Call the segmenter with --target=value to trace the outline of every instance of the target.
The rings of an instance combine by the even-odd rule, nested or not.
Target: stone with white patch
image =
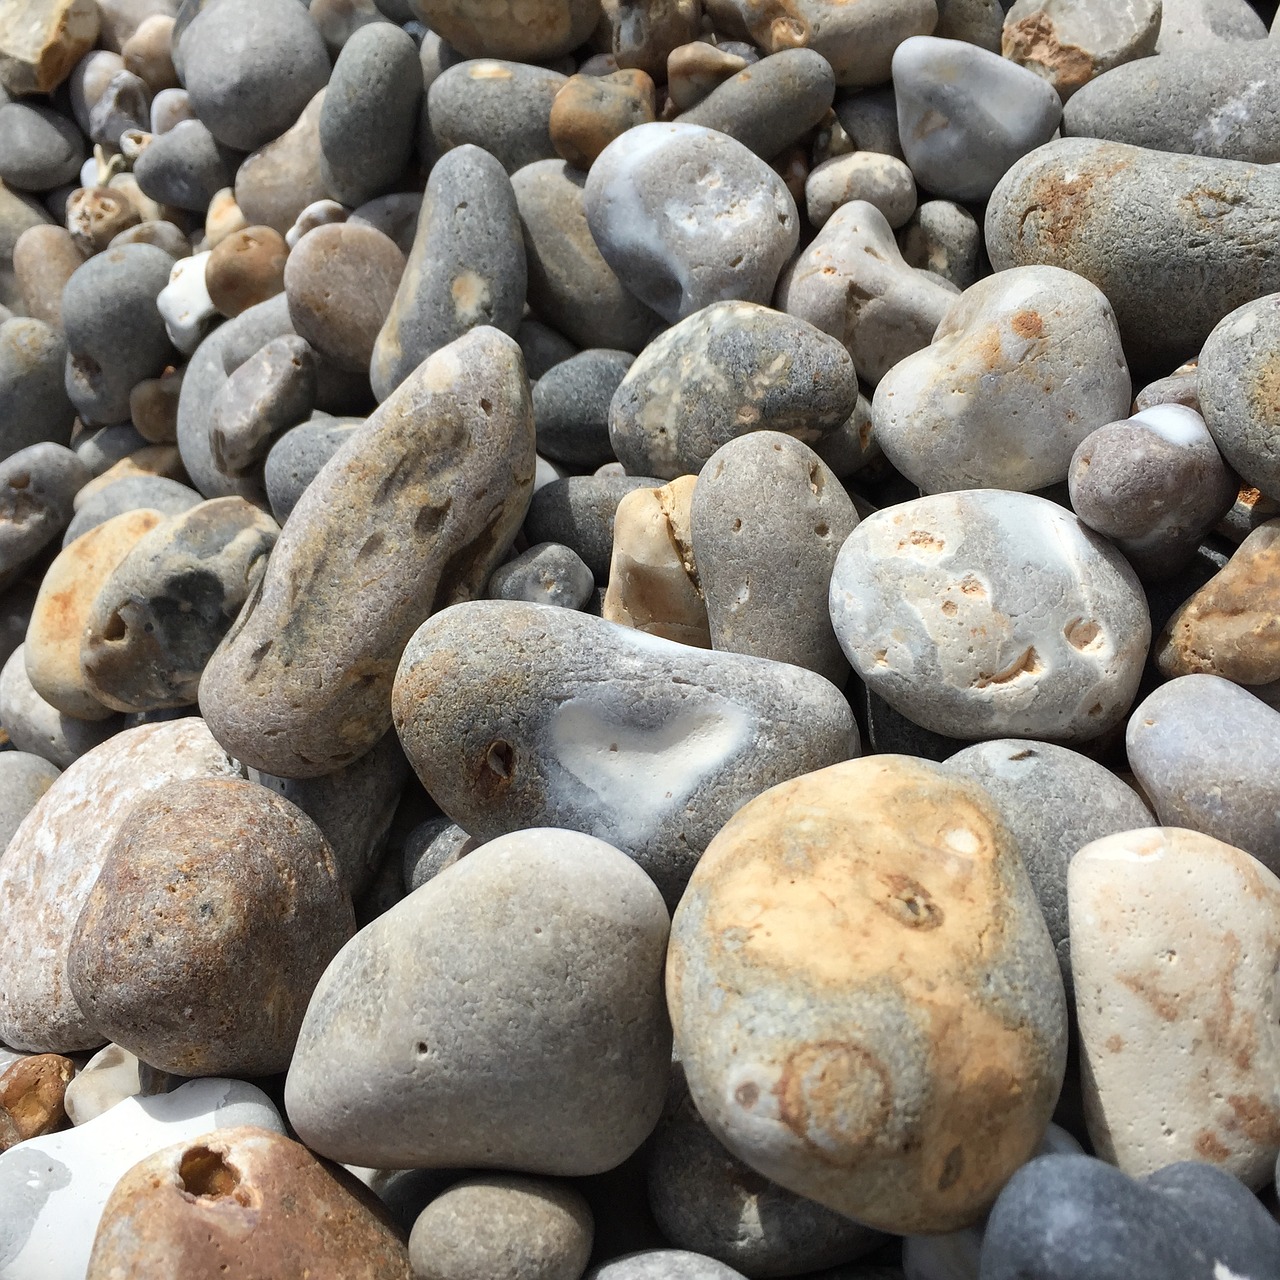
[[[191,355],[219,314],[209,294],[206,282],[206,272],[211,250],[178,260],[172,267],[168,284],[159,293],[156,302],[170,340],[183,354]]]

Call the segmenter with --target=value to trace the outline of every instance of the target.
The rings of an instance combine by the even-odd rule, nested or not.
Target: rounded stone
[[[855,200],[864,201],[878,209],[892,228],[902,227],[915,211],[917,200],[915,181],[907,165],[894,157],[871,152],[855,152],[851,154],[834,157],[814,167],[804,183],[806,206],[810,223],[815,227],[823,227],[838,207]]]
[[[289,251],[283,237],[269,226],[251,226],[232,232],[213,249],[206,266],[205,281],[212,303],[224,317],[232,318],[283,291],[285,262]]]
[[[536,0],[532,3],[517,3],[513,0],[488,0],[478,5],[471,0],[410,0],[411,7],[428,27],[468,58],[507,58],[525,62],[547,61],[571,52],[589,37],[600,19],[600,0]]]
[[[73,1125],[81,1125],[96,1118],[119,1103],[133,1097],[148,1097],[169,1092],[178,1082],[167,1074],[155,1070],[119,1046],[109,1044],[88,1059],[68,1088],[65,1097],[67,1115]]]
[[[898,238],[904,261],[911,267],[927,269],[963,290],[976,283],[982,273],[980,267],[981,230],[974,216],[962,206],[949,201],[931,200],[922,204],[899,231]]]
[[[745,70],[758,58],[750,57],[744,52],[735,52],[700,39],[693,39],[672,49],[666,60],[667,93],[672,106],[682,112],[687,112],[703,100],[719,85]]]
[[[171,54],[174,19],[172,15],[164,12],[154,12],[142,20],[121,46],[121,55],[126,69],[143,80],[152,95],[179,85]]]
[[[44,443],[21,449],[0,463],[0,582],[10,578],[59,534],[72,518],[74,496],[92,478],[88,467],[70,450],[60,445]]]
[[[670,1044],[661,977],[669,924],[658,890],[630,860],[598,839],[570,831],[535,828],[487,843],[368,925],[338,954],[319,982],[301,1032],[284,1092],[290,1120],[313,1151],[367,1165],[486,1168],[559,1175],[583,1175],[613,1168],[636,1150],[658,1120],[667,1083]],[[373,994],[364,978],[372,964],[382,975]],[[500,1077],[491,1070],[495,1053],[503,1059]]]
[[[582,1280],[746,1280],[742,1273],[710,1257],[680,1249],[657,1248],[640,1251],[607,1261],[589,1270]]]
[[[834,629],[852,665],[871,690],[912,721],[935,732],[960,738],[1031,737],[1067,743],[1095,738],[1120,723],[1135,696],[1152,634],[1147,604],[1136,576],[1121,554],[1059,506],[1033,495],[978,489],[923,498],[889,507],[864,519],[843,546],[832,577],[830,604]]]
[[[841,0],[796,0],[783,12],[798,19],[806,38],[797,41],[823,55],[832,65],[838,86],[855,88],[879,85],[889,81],[894,51],[907,38],[929,35],[938,20],[938,7],[933,0],[878,0],[850,5]],[[774,9],[746,0],[732,0],[736,7],[772,14]]]
[[[0,179],[14,190],[42,192],[76,181],[86,155],[85,141],[74,123],[50,108],[16,102],[0,105]]]
[[[295,122],[315,93],[329,81],[330,66],[323,39],[311,18],[294,0],[221,0],[203,8],[180,36],[183,81],[197,116],[221,143],[249,152],[279,137]]]
[[[550,136],[557,153],[569,164],[585,172],[609,143],[630,128],[655,121],[655,89],[653,81],[643,70],[618,70],[605,76],[574,75],[562,85],[553,101],[549,121]]]
[[[0,752],[0,850],[6,847],[23,820],[60,774],[60,768],[40,756],[17,750]]]
[[[529,1275],[543,1280],[579,1280],[590,1256],[594,1226],[587,1202],[571,1187],[547,1181],[499,1175],[464,1179],[433,1199],[416,1219],[409,1240],[409,1255],[415,1280],[518,1280]]]
[[[234,191],[236,202],[251,225],[268,225],[282,236],[288,232],[304,209],[315,202],[327,198],[328,192],[322,176],[319,125],[326,90],[322,88],[311,98],[292,125],[247,157],[236,171]]]
[[[67,1119],[64,1104],[65,1089],[75,1074],[76,1064],[68,1058],[52,1054],[23,1057],[5,1067],[0,1065],[0,1154],[20,1143],[57,1131],[64,1126]]]
[[[615,516],[619,504],[626,493],[655,485],[655,478],[613,475],[609,476],[571,476],[552,483],[534,493],[524,528],[530,542],[556,542],[571,547],[589,567],[599,585],[605,585],[609,577]]]
[[[281,525],[286,520],[306,488],[324,466],[362,425],[365,419],[333,419],[319,416],[288,431],[271,447],[264,470],[265,485],[272,513]]]
[[[574,609],[582,609],[594,593],[594,579],[590,570],[576,553],[567,547],[552,543],[542,543],[533,546],[494,571],[487,585],[487,595],[493,599],[526,601]]]
[[[200,120],[179,121],[171,130],[153,137],[134,163],[133,171],[139,187],[145,195],[160,203],[203,214],[218,192],[229,187],[233,181],[239,157],[217,139]]]
[[[739,809],[708,847],[674,916],[666,986],[676,1045],[694,1102],[713,1135],[753,1169],[786,1188],[876,1229],[913,1234],[954,1230],[978,1221],[1009,1176],[1032,1154],[1050,1117],[1063,1079],[1067,1036],[1065,1000],[1050,940],[1013,840],[983,789],[926,761],[891,754],[837,765],[777,786]]]
[[[1237,43],[1266,39],[1268,29],[1257,9],[1246,0],[1163,0],[1161,27],[1156,47],[1156,53],[1175,52],[1186,49],[1203,49],[1220,42]]]
[[[142,217],[124,191],[106,185],[75,189],[66,200],[65,225],[76,243],[87,256],[101,253],[123,232],[137,226]]]
[[[42,442],[69,443],[76,410],[63,387],[68,345],[62,335],[49,324],[32,318],[15,317],[0,322],[0,454],[7,456]]]
[[[83,502],[64,532],[62,545],[65,549],[81,537],[112,519],[133,511],[149,509],[163,516],[176,515],[199,504],[201,497],[195,490],[165,477],[135,475],[117,481]]]
[[[568,466],[595,467],[615,459],[608,428],[609,409],[613,396],[635,359],[627,352],[593,348],[569,357],[544,373],[533,386],[532,396],[540,454]]]
[[[85,254],[65,228],[48,225],[30,227],[19,236],[13,248],[13,269],[27,314],[61,331],[61,298],[66,282],[85,259]]]
[[[191,246],[186,236],[173,222],[157,219],[149,219],[125,228],[113,237],[106,247],[113,249],[129,244],[147,244],[161,249],[175,261],[191,255]]]

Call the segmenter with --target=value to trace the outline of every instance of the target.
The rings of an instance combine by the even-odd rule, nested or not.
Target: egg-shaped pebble
[[[608,427],[609,410],[614,394],[633,363],[633,356],[627,352],[593,348],[565,359],[543,374],[534,385],[532,393],[539,452],[568,466],[598,466],[615,459]]]
[[[236,201],[250,225],[268,225],[282,236],[288,231],[304,208],[328,195],[321,169],[320,120],[326,88],[319,88],[290,126],[261,145],[243,160],[236,171],[234,189]]]
[[[32,318],[15,316],[0,322],[0,454],[7,456],[27,447],[46,441],[64,445],[69,443],[76,409],[63,386],[68,345],[61,333],[49,323]]]

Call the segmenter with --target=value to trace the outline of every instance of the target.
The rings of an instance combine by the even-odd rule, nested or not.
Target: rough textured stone
[[[480,5],[468,0],[409,0],[414,12],[449,44],[469,58],[488,57],[507,58],[530,62],[554,59],[575,49],[590,35],[600,19],[600,0],[537,0],[533,3],[516,3],[512,0],[485,0]]]
[[[70,1059],[54,1054],[26,1056],[0,1070],[0,1154],[22,1142],[54,1132],[66,1124],[64,1097],[66,1088],[75,1073],[75,1065]]]
[[[978,281],[980,274],[981,230],[973,214],[962,206],[948,201],[932,200],[920,205],[898,234],[903,259],[910,267],[927,269],[961,289],[966,289]]]
[[[38,93],[50,93],[66,80],[79,59],[93,47],[99,33],[101,18],[98,4],[93,0],[14,0],[0,16],[0,88],[14,96]]]
[[[611,1260],[590,1269],[582,1280],[745,1280],[742,1273],[710,1257],[680,1249],[654,1248],[628,1254]]]
[[[30,446],[11,455],[0,464],[0,583],[8,580],[57,536],[72,518],[75,493],[92,478],[89,469],[72,451],[60,445],[45,443]]]
[[[568,547],[553,543],[542,543],[534,546],[494,571],[485,590],[489,598],[547,604],[572,609],[582,609],[594,593],[594,579],[590,570],[578,555]]]
[[[1187,49],[1204,49],[1219,42],[1237,43],[1266,39],[1266,25],[1255,8],[1246,0],[1164,0],[1160,34],[1156,47],[1156,53],[1175,52]]]
[[[907,222],[916,208],[917,196],[913,175],[907,165],[894,157],[872,152],[855,152],[830,159],[818,165],[809,173],[804,185],[806,207],[810,223],[817,228],[823,226],[839,206],[855,200],[869,202],[882,213],[891,227],[898,228]]]
[[[655,89],[653,81],[643,70],[620,70],[605,76],[574,75],[562,85],[553,101],[549,121],[549,132],[555,150],[567,163],[585,172],[608,144],[628,129],[655,120]]]

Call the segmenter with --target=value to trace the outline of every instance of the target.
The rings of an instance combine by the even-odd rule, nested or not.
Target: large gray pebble
[[[0,322],[0,455],[6,456],[40,442],[69,443],[76,410],[64,388],[67,343],[61,333],[42,321],[26,317],[14,317]]]
[[[72,518],[63,536],[62,545],[67,546],[85,533],[119,515],[132,510],[152,509],[167,515],[176,515],[191,509],[201,502],[201,495],[190,487],[163,476],[136,475],[123,477],[86,499]]]
[[[593,164],[584,190],[587,222],[604,258],[627,287],[672,324],[712,303],[732,299],[768,304],[779,274],[798,244],[799,217],[791,195],[780,176],[742,144],[713,130],[691,125],[653,123],[632,128],[610,143]]]
[[[234,184],[239,157],[218,141],[200,120],[183,120],[165,133],[154,136],[134,163],[133,173],[143,194],[158,202],[203,214],[216,193]]]
[[[7,846],[22,821],[60,774],[61,770],[40,756],[20,751],[7,751],[0,754],[0,856]]]
[[[658,1119],[667,1085],[670,1039],[662,984],[669,919],[654,885],[622,853],[591,837],[566,830],[524,830],[488,844],[411,895],[360,932],[333,960],[313,994],[286,1083],[285,1100],[291,1122],[307,1145],[331,1158],[371,1166],[492,1168],[578,1176],[611,1169],[637,1149]]]
[[[301,424],[284,434],[272,447],[266,461],[265,484],[272,513],[280,524],[285,521],[305,489],[328,461],[363,423],[365,419],[338,419],[320,417]]]
[[[835,631],[852,665],[869,687],[910,719],[935,732],[958,738],[1033,737],[1062,742],[1087,740],[1105,733],[1123,718],[1136,695],[1152,632],[1146,602],[1137,578],[1120,553],[1056,504],[1028,494],[977,489],[928,497],[889,507],[863,520],[843,546],[832,577],[830,604]]]
[[[73,499],[80,488],[92,479],[91,471],[70,449],[51,443],[40,443],[19,451],[0,463],[0,579],[9,578],[57,536],[73,517]]]
[[[538,379],[532,391],[539,452],[554,461],[573,467],[595,468],[615,459],[608,428],[609,409],[613,396],[635,359],[630,353],[594,348],[579,353],[561,362]]]
[[[409,35],[390,23],[374,22],[357,29],[343,45],[332,74],[320,116],[321,171],[331,196],[352,209],[390,189],[403,174],[410,160],[423,88],[417,49]]]
[[[660,483],[656,477],[610,475],[606,476],[571,476],[552,482],[534,493],[524,527],[525,533],[531,543],[553,542],[569,546],[584,560],[600,586],[608,581],[612,556],[614,519],[618,505],[626,494],[636,489],[654,487]]]
[[[0,178],[11,188],[22,191],[45,192],[64,184],[76,182],[86,155],[85,141],[73,122],[51,108],[19,102],[0,105]]]
[[[277,138],[295,122],[315,93],[327,83],[331,71],[322,36],[305,9],[294,0],[221,0],[203,8],[179,37],[175,28],[175,42],[181,53],[181,74],[196,114],[220,142],[242,151],[251,151]]]

